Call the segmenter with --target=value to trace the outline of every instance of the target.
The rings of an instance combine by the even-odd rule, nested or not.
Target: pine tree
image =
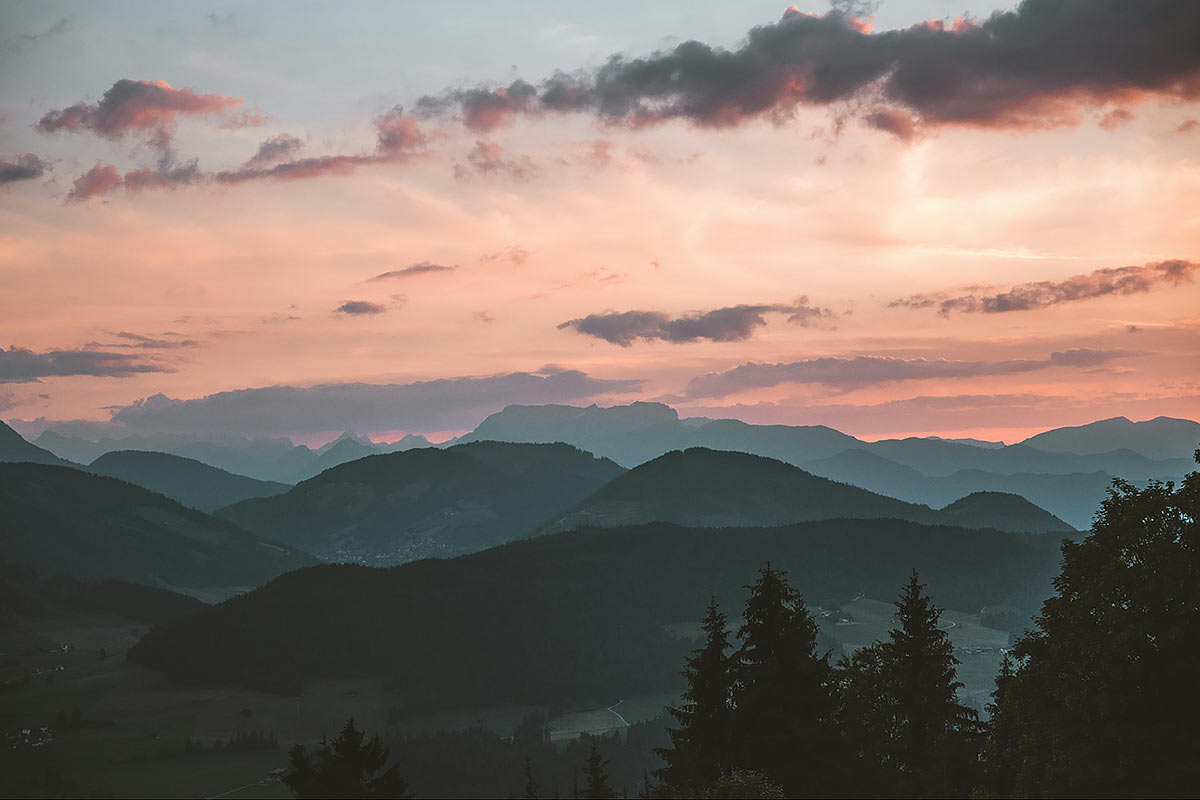
[[[976,769],[982,729],[975,711],[957,702],[956,659],[947,633],[939,627],[941,611],[933,606],[915,569],[896,603],[899,626],[890,631],[889,640],[860,650],[841,664],[843,732],[858,763],[856,770],[860,790],[870,793],[893,792],[906,796],[941,797],[967,794],[977,783]]]
[[[524,767],[525,783],[522,795],[523,800],[537,800],[539,797],[540,786],[534,779],[532,771],[532,759],[527,756],[524,760]]]
[[[742,643],[737,655],[737,680],[734,693],[735,707],[732,717],[736,767],[762,771],[782,785],[789,796],[825,795],[834,790],[835,772],[830,766],[837,761],[833,675],[827,656],[817,654],[817,625],[796,591],[789,586],[784,572],[771,568],[769,562],[752,585],[738,636]]]
[[[583,796],[587,800],[608,800],[615,797],[614,789],[608,784],[608,777],[605,768],[608,762],[602,758],[596,744],[592,742],[585,766],[584,772],[586,781]]]
[[[730,648],[726,615],[721,612],[714,596],[710,602],[702,626],[706,636],[704,645],[695,651],[687,661],[683,673],[688,685],[679,708],[673,707],[667,710],[680,724],[680,728],[668,730],[673,746],[654,750],[668,765],[654,773],[659,780],[671,787],[691,789],[711,783],[727,772],[730,766],[730,719],[733,678],[730,660],[726,653]]]
[[[340,734],[331,742],[324,739],[314,755],[310,755],[302,745],[296,744],[290,752],[292,767],[282,780],[298,798],[354,797],[359,798],[396,798],[413,797],[405,780],[400,776],[398,764],[384,770],[390,752],[381,744],[378,734],[364,744],[365,734],[355,728],[354,719],[349,719]]]
[[[1200,741],[1194,733],[1200,700],[1200,682],[1196,681],[1200,637],[1200,472],[1191,472],[1179,484],[1152,482],[1142,490],[1118,479],[1096,517],[1091,532],[1082,542],[1063,541],[1062,571],[1055,581],[1056,594],[1045,602],[1035,628],[1020,639],[1015,648],[1017,667],[996,698],[996,718],[985,751],[990,792],[1007,790],[1019,795],[1095,796],[1190,796],[1200,787]],[[1008,769],[1010,784],[994,780]]]

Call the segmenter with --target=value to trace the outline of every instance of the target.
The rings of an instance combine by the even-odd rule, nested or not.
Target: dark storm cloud
[[[864,121],[869,125],[875,128],[892,134],[903,141],[909,141],[915,134],[915,123],[912,117],[904,111],[882,107],[877,107],[864,117]]]
[[[828,357],[795,362],[766,364],[750,362],[727,371],[697,376],[688,383],[679,399],[718,398],[749,389],[765,388],[787,383],[818,384],[849,388],[904,380],[953,379],[1018,374],[1057,367],[1078,368],[1094,368],[1134,354],[1124,350],[1098,350],[1081,348],[1051,353],[1049,358],[1038,360],[962,361],[864,356],[850,358]]]
[[[1058,281],[1037,281],[1020,284],[997,294],[973,294],[950,296],[944,293],[919,294],[890,302],[889,307],[925,308],[936,307],[941,314],[948,315],[951,311],[989,313],[1034,310],[1111,295],[1128,295],[1148,292],[1160,286],[1179,286],[1193,281],[1193,275],[1200,266],[1193,262],[1178,259],[1133,266],[1104,268]]]
[[[346,301],[341,305],[335,309],[335,313],[354,315],[376,315],[388,311],[386,306],[368,301],[363,301]]]
[[[165,153],[169,150],[176,117],[183,115],[207,115],[222,114],[243,103],[242,99],[218,94],[200,94],[189,88],[175,89],[164,81],[144,81],[121,79],[106,91],[97,104],[80,102],[60,110],[46,112],[35,127],[42,133],[66,132],[77,133],[89,132],[110,139],[116,139],[131,134],[148,136],[150,143]]]
[[[638,339],[649,341],[659,340],[674,343],[693,342],[703,340],[718,342],[743,341],[751,337],[755,330],[766,324],[766,315],[770,313],[786,314],[788,321],[806,326],[815,321],[833,316],[831,310],[807,306],[807,298],[801,297],[794,304],[741,305],[688,314],[673,318],[665,312],[653,311],[604,312],[560,323],[559,329],[569,329],[628,348]]]
[[[377,281],[395,279],[401,279],[425,274],[449,272],[459,269],[459,265],[442,265],[427,261],[423,261],[408,266],[401,269],[388,271],[375,276],[369,281]]]
[[[177,400],[157,395],[116,410],[112,420],[138,432],[171,431],[180,433],[279,434],[291,435],[336,430],[461,430],[476,426],[485,416],[511,404],[563,403],[640,390],[642,381],[599,379],[574,369],[537,373],[522,372],[482,377],[463,377],[411,383],[383,385],[358,383],[321,385],[310,387],[278,386],[224,392],[192,400]]]
[[[755,118],[784,119],[800,105],[821,105],[865,96],[911,112],[920,124],[955,124],[1003,128],[1038,128],[1079,123],[1083,109],[1134,103],[1149,96],[1185,100],[1200,98],[1200,3],[1171,0],[1026,0],[1014,11],[997,12],[981,24],[957,19],[949,26],[935,20],[905,29],[872,34],[860,19],[837,8],[820,17],[789,9],[779,23],[752,28],[744,45],[733,52],[691,40],[641,59],[614,55],[595,72],[556,74],[536,87],[519,80],[505,88],[455,90],[421,100],[417,109],[424,113],[457,112],[469,129],[490,130],[518,116],[571,111],[590,111],[610,123],[637,126],[680,119],[705,127],[731,127]]]
[[[261,142],[256,153],[245,163],[244,167],[250,169],[259,169],[277,164],[281,161],[288,160],[303,147],[303,142],[298,138],[287,133],[283,133],[265,140]]]
[[[170,372],[169,368],[160,365],[144,362],[136,355],[87,349],[71,350],[53,350],[42,352],[11,346],[6,350],[0,348],[0,383],[13,382],[33,382],[45,377],[87,376],[108,377],[128,377],[139,373]]]
[[[35,179],[42,176],[49,169],[49,164],[33,154],[26,153],[11,159],[0,159],[0,185]]]

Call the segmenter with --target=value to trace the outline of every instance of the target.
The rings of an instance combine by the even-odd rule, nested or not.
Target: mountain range
[[[563,441],[607,457],[624,466],[634,466],[670,451],[698,447],[744,452],[775,458],[818,474],[917,504],[940,506],[977,491],[1017,493],[1077,528],[1087,528],[1114,477],[1142,483],[1151,479],[1177,479],[1194,467],[1190,452],[1200,445],[1200,423],[1163,417],[1135,424],[1122,417],[1075,429],[1056,429],[1011,446],[918,437],[867,442],[824,426],[753,425],[735,420],[680,419],[674,409],[659,403],[637,403],[609,408],[561,406],[511,406],[491,416],[459,441],[481,439],[528,442]],[[1053,448],[1069,442],[1079,453],[1036,446],[1049,440]]]
[[[745,453],[693,448],[662,455],[615,478],[581,503],[555,518],[542,530],[549,532],[588,527],[616,527],[662,521],[692,527],[775,526],[823,519],[846,518],[864,519],[889,518],[928,524],[951,524],[969,528],[985,528],[1029,532],[1075,532],[1071,526],[1015,494],[985,493],[962,498],[944,511],[906,502],[821,477],[775,459]]]

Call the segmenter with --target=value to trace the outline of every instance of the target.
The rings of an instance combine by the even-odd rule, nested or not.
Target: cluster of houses
[[[7,747],[14,750],[26,747],[36,748],[48,746],[54,739],[54,733],[47,725],[35,728],[24,728],[5,735],[4,740]]]

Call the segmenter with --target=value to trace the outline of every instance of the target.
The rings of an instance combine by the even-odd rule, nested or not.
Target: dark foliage
[[[297,744],[290,750],[291,767],[282,782],[299,798],[406,798],[413,797],[404,778],[400,775],[398,763],[386,768],[390,751],[382,745],[378,734],[365,742],[365,733],[356,729],[354,719],[349,719],[337,737],[330,742],[323,738],[319,747],[311,754],[301,745]]]
[[[1000,676],[986,751],[990,792],[1023,796],[1193,796],[1200,785],[1200,740],[1194,735],[1196,709],[1200,708],[1200,682],[1196,682],[1200,635],[1200,472],[1191,472],[1179,484],[1153,482],[1143,490],[1118,480],[1103,504],[1091,532],[1083,542],[1064,542],[1062,572],[1055,581],[1056,594],[1045,602],[1035,629],[1018,641],[1016,669]]]
[[[951,797],[967,795],[978,783],[978,758],[983,730],[976,713],[956,700],[957,680],[951,642],[939,625],[940,615],[914,571],[896,604],[899,626],[891,631],[888,640],[863,648],[839,663],[841,709],[839,727],[849,746],[854,784],[865,794],[928,797]]]
[[[691,790],[719,779],[730,767],[732,694],[734,677],[732,661],[727,652],[730,648],[726,617],[720,610],[714,598],[709,604],[702,626],[705,636],[704,645],[693,652],[685,664],[683,676],[687,683],[680,706],[667,709],[680,727],[670,729],[671,746],[656,751],[667,765],[654,774],[666,785],[681,789]]]
[[[602,757],[596,744],[592,742],[583,771],[585,779],[583,795],[584,800],[609,800],[615,796],[614,789],[610,786],[606,767],[608,762]]]
[[[818,653],[817,626],[797,591],[790,586],[786,573],[767,564],[751,587],[738,636],[742,643],[735,662],[736,682],[733,695],[734,760],[738,767],[764,772],[780,783],[789,796],[827,796],[835,787],[838,756],[833,673],[826,654]]]

